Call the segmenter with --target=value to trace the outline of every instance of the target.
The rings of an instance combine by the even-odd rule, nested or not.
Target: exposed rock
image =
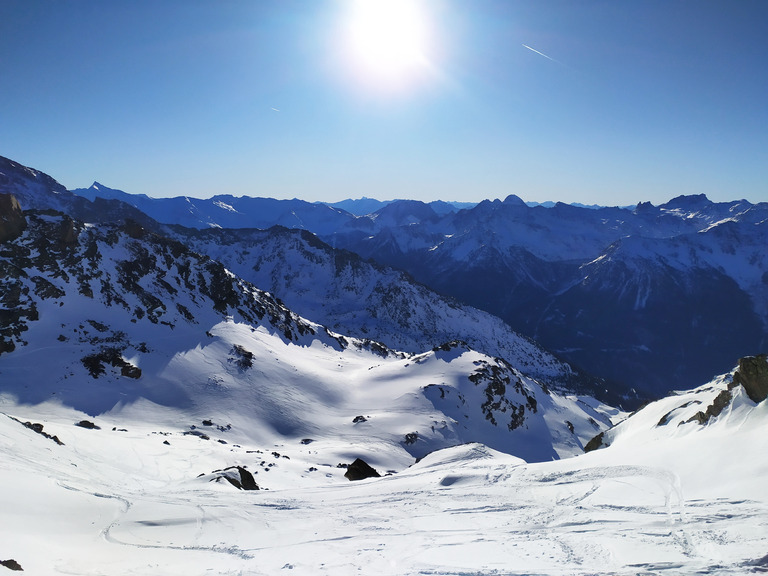
[[[366,422],[367,420],[364,416],[360,415],[358,415],[353,419],[353,423],[356,424]]]
[[[584,452],[587,453],[591,451],[595,450],[605,445],[603,442],[604,438],[604,432],[601,433],[592,438],[584,447]]]
[[[104,348],[98,352],[87,356],[80,360],[93,378],[97,378],[106,372],[104,364],[109,364],[115,368],[119,368],[122,376],[128,377],[134,379],[139,379],[142,374],[141,369],[126,361],[122,356],[122,352],[120,348],[110,346]]]
[[[64,445],[64,443],[60,441],[56,435],[51,435],[45,432],[42,424],[38,423],[27,422],[23,422],[11,416],[8,417],[13,420],[20,423],[27,428],[53,441],[58,445]]]
[[[210,481],[218,481],[224,479],[237,488],[241,490],[260,490],[252,474],[247,470],[240,466],[234,466],[219,470],[214,471],[214,476]]]
[[[82,420],[74,425],[87,429],[95,430],[99,430],[100,428],[99,426],[92,422],[87,420]]]
[[[761,402],[768,397],[768,356],[764,354],[745,357],[739,360],[738,366],[733,378],[734,383],[742,385],[750,399],[757,403]]]
[[[351,464],[347,466],[347,472],[343,475],[351,481],[360,480],[372,477],[382,477],[378,472],[362,459],[358,458]]]
[[[254,477],[249,471],[242,467],[238,466],[237,469],[240,475],[240,480],[243,490],[259,490],[259,488],[255,481]]]
[[[16,197],[10,194],[0,194],[0,242],[11,240],[19,236],[25,229],[27,225],[27,221],[23,214],[21,207]]]
[[[705,412],[700,411],[690,418],[686,423],[695,421],[702,425],[707,423],[712,418],[718,416],[731,401],[732,397],[732,386],[730,386],[725,390],[721,391],[707,408]]]
[[[11,570],[16,571],[23,571],[23,569],[19,564],[18,562],[13,559],[9,559],[9,560],[0,561],[0,565],[1,565]]]
[[[699,404],[702,402],[696,401],[690,401],[692,402],[687,402],[673,409],[668,412],[661,418],[657,424],[657,427],[664,426],[669,422],[675,412],[690,405],[694,404]]]
[[[241,370],[245,370],[253,366],[254,354],[238,344],[234,344],[232,353],[236,356],[235,363]]]

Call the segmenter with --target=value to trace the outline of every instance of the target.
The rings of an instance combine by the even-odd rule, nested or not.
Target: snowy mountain
[[[528,375],[549,385],[585,392],[620,403],[622,399],[616,391],[606,392],[604,383],[578,372],[531,341],[512,331],[508,325],[494,316],[439,295],[416,283],[405,273],[364,261],[353,253],[333,249],[309,232],[276,227],[268,230],[175,230],[173,236],[193,250],[221,262],[240,277],[267,290],[304,317],[310,317],[337,332],[360,335],[381,342],[394,349],[416,353],[458,338],[474,349],[504,359]]]
[[[0,193],[0,535],[0,568],[43,574],[359,574],[374,570],[385,575],[536,574],[559,576],[598,574],[745,574],[768,570],[764,547],[768,509],[763,480],[768,472],[766,424],[768,416],[768,361],[765,356],[743,357],[736,369],[698,388],[664,397],[629,416],[589,398],[546,389],[528,374],[557,375],[564,367],[494,319],[432,294],[399,273],[331,248],[307,232],[286,229],[192,232],[129,220],[85,222],[47,206],[45,196],[59,189],[36,172],[5,164],[4,192],[26,173],[21,199]],[[600,268],[621,261],[642,268],[652,252],[667,269],[688,271],[692,251],[702,254],[699,267],[718,265],[740,287],[759,283],[762,253],[756,236],[730,221],[711,223],[670,243],[661,238],[629,238],[612,244],[608,256],[590,261],[589,277],[605,282]],[[367,309],[387,311],[380,324],[414,347],[429,330],[450,332],[451,324],[484,345],[506,351],[507,361],[458,340],[410,351],[387,346],[363,334],[345,334],[303,317],[253,283],[261,275],[301,304],[349,326],[361,325]],[[59,208],[92,210],[97,202],[73,201],[62,193]],[[111,219],[127,209],[114,198]],[[339,300],[312,301],[335,289]],[[345,316],[344,299],[361,303]],[[533,363],[521,369],[507,360],[512,357]]]
[[[768,472],[765,401],[754,402],[731,373],[700,389],[653,403],[604,434],[611,445],[578,457],[531,464],[479,444],[463,444],[430,453],[411,466],[377,435],[383,413],[349,423],[339,414],[312,417],[326,428],[355,430],[338,438],[320,433],[300,439],[256,427],[247,414],[260,403],[253,400],[224,415],[217,403],[183,407],[140,401],[122,404],[94,418],[53,398],[41,403],[20,403],[9,393],[0,394],[0,480],[4,488],[0,495],[4,521],[0,526],[0,558],[31,573],[185,574],[238,573],[354,574],[372,568],[385,575],[448,574],[533,574],[559,576],[598,574],[744,574],[764,572],[768,564],[763,546],[768,504],[762,480]],[[266,334],[225,321],[216,328],[214,346],[253,342]],[[349,483],[344,467],[364,449],[384,477]],[[235,389],[235,367],[229,364],[226,380],[211,385],[230,395],[247,398],[244,389]],[[696,416],[709,410],[725,392],[728,396],[723,409],[707,419]],[[179,357],[178,361],[196,365],[209,346]],[[764,380],[768,362],[757,358]],[[433,358],[423,358],[421,366],[428,371]],[[385,386],[376,386],[376,394],[386,397]],[[389,370],[403,360],[390,358]],[[387,465],[400,471],[387,476]]]
[[[716,204],[701,196],[677,198],[659,208],[643,203],[632,211],[616,208],[594,210],[559,204],[550,209],[526,206],[519,198],[511,197],[502,202],[487,202],[436,222],[425,219],[417,224],[350,230],[337,233],[332,242],[386,265],[397,266],[434,290],[494,314],[570,362],[609,381],[623,382],[647,397],[657,397],[676,387],[692,386],[727,368],[732,358],[768,345],[767,287],[768,269],[764,246],[768,245],[768,204],[753,205],[745,201]]]
[[[269,198],[235,197],[228,195],[218,195],[208,199],[202,199],[190,197],[152,198],[145,195],[132,195],[119,190],[112,189],[95,182],[89,189],[74,189],[72,193],[95,202],[97,198],[119,200],[139,210],[159,222],[167,224],[176,224],[195,229],[218,228],[268,228],[275,225],[310,230],[318,234],[330,234],[355,217],[343,210],[319,203],[312,203],[300,200],[277,200]]]
[[[209,228],[202,230],[163,226],[142,213],[143,221],[148,228],[171,236],[200,253],[210,256],[243,278],[272,292],[305,317],[313,318],[338,332],[358,335],[385,343],[389,347],[414,353],[457,339],[465,341],[474,349],[503,358],[527,374],[549,385],[595,396],[618,405],[626,399],[626,391],[616,387],[609,389],[598,379],[581,373],[510,329],[505,323],[490,315],[439,295],[414,282],[405,274],[373,265],[348,252],[334,251],[312,234],[278,228],[267,230]],[[124,203],[129,200],[142,207],[155,201],[146,197],[135,197],[94,183],[90,190],[95,203],[109,202],[124,209],[112,211],[118,216],[121,212],[131,216],[137,209]],[[376,217],[381,221],[408,220],[414,212],[436,217],[432,209],[421,203],[402,202]],[[45,193],[60,192],[60,184],[38,172],[21,167],[13,185],[23,190],[34,187],[25,180],[44,178],[48,184]],[[27,195],[25,203],[44,207],[47,195],[39,193]],[[72,213],[90,215],[90,211],[68,205],[61,206]],[[80,204],[93,204],[78,198]]]
[[[0,256],[3,321],[0,331],[2,391],[13,393],[21,402],[40,403],[52,397],[93,416],[142,399],[174,407],[189,407],[231,415],[246,405],[250,426],[293,438],[308,435],[359,435],[359,429],[373,430],[367,441],[380,437],[406,455],[419,457],[434,449],[475,440],[535,460],[575,454],[594,431],[608,422],[589,402],[553,395],[504,361],[474,351],[460,343],[446,344],[418,355],[395,352],[376,342],[341,336],[296,315],[271,296],[231,273],[220,263],[189,250],[184,244],[150,233],[131,221],[122,226],[85,225],[59,213],[31,211],[23,214],[27,224],[21,234],[4,242]],[[372,423],[354,427],[353,419],[361,414]],[[45,366],[45,374],[35,375],[34,366]]]
[[[101,223],[120,222],[131,219],[152,230],[159,229],[159,225],[144,213],[129,204],[114,199],[98,197],[91,201],[69,191],[62,185],[45,173],[22,165],[0,155],[0,193],[12,194],[23,209],[57,210],[84,221]]]
[[[357,216],[366,216],[377,212],[388,204],[400,202],[401,200],[382,201],[365,197],[358,199],[349,199],[337,202],[330,203],[324,202],[324,204],[343,210]],[[447,214],[470,208],[476,205],[476,203],[464,202],[450,202],[440,200],[427,203],[432,210],[438,214]]]
[[[768,245],[768,205],[738,201],[715,204],[702,195],[678,197],[660,206],[640,202],[634,209],[582,207],[577,205],[530,206],[513,194],[503,201],[485,201],[471,208],[449,212],[416,201],[393,201],[357,218],[347,213],[312,224],[312,219],[274,214],[265,208],[258,224],[231,220],[226,225],[267,228],[274,224],[311,231],[334,247],[352,251],[363,258],[402,270],[434,291],[495,315],[577,367],[604,379],[623,396],[632,387],[640,397],[655,398],[676,387],[692,386],[727,368],[733,358],[768,346],[768,264],[761,248]],[[221,209],[207,204],[206,212],[185,220],[174,216],[173,210],[157,210],[150,214],[167,223],[184,223],[199,228],[225,221],[218,218]]]

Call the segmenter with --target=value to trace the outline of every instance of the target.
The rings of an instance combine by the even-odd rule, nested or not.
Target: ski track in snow
[[[332,464],[321,465],[348,448],[327,439],[324,446],[280,443],[271,447],[247,442],[236,429],[220,433],[234,441],[224,444],[183,433],[185,428],[147,423],[170,421],[165,409],[141,407],[141,422],[134,413],[101,416],[101,431],[73,427],[80,415],[71,409],[52,405],[16,406],[5,397],[3,409],[11,418],[0,419],[0,444],[6,457],[0,461],[0,477],[6,490],[0,494],[0,508],[8,522],[0,526],[0,556],[15,557],[30,574],[240,574],[291,574],[476,575],[628,576],[642,575],[746,574],[759,571],[768,523],[768,501],[752,488],[742,497],[737,489],[724,490],[729,496],[707,493],[732,478],[724,468],[709,481],[699,485],[687,464],[681,469],[676,462],[682,454],[673,441],[655,445],[649,452],[601,450],[581,457],[531,464],[473,443],[432,453],[419,463],[390,476],[350,484]],[[263,490],[246,492],[196,476],[226,465],[248,462]],[[725,414],[739,435],[755,430],[757,411],[741,403]],[[45,422],[45,430],[63,439],[62,447],[20,425],[27,419]],[[679,427],[685,441],[717,430]],[[646,419],[654,421],[669,410],[670,399]],[[179,411],[172,421],[189,422],[192,416]],[[261,459],[274,464],[268,473],[255,463]],[[685,408],[678,408],[673,418],[686,419]],[[696,410],[684,397],[674,400]],[[321,470],[308,472],[310,464]]]
[[[121,505],[117,516],[101,532],[107,544],[145,551],[204,553],[208,562],[217,562],[209,556],[227,555],[243,563],[240,574],[268,574],[288,566],[303,573],[348,574],[376,565],[383,574],[636,574],[719,573],[703,549],[718,549],[734,545],[733,531],[742,532],[738,525],[761,512],[754,501],[683,502],[678,479],[670,472],[650,467],[624,466],[597,469],[535,472],[524,467],[460,474],[432,473],[425,479],[416,474],[406,478],[391,477],[375,482],[291,491],[231,494],[244,502],[239,506],[226,497],[228,521],[244,528],[235,545],[216,541],[220,507],[209,493],[191,499],[186,493],[170,494],[160,502],[152,502],[153,494],[137,494],[145,509],[139,514],[129,498],[92,492],[93,497],[114,499]],[[652,491],[651,503],[636,503],[628,493],[626,505],[602,501],[598,494],[608,483],[626,492],[641,491],[639,500]],[[633,561],[632,547],[657,556],[654,562]],[[631,560],[624,568],[616,567],[616,549]],[[177,543],[180,531],[186,534],[187,543]],[[423,488],[412,487],[423,479],[428,481]],[[449,568],[464,563],[466,571]],[[762,509],[763,526],[767,510]]]

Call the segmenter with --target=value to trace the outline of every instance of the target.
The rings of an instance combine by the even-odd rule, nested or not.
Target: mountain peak
[[[705,194],[698,194],[694,195],[681,195],[674,198],[663,206],[669,209],[674,208],[697,208],[711,204],[711,202]]]
[[[519,196],[511,194],[504,199],[503,203],[506,205],[510,205],[527,206],[523,200]]]

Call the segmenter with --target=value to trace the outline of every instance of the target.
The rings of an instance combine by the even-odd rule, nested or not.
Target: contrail
[[[522,44],[523,47],[546,58],[552,61],[562,65],[562,63],[555,59],[525,44]]]

